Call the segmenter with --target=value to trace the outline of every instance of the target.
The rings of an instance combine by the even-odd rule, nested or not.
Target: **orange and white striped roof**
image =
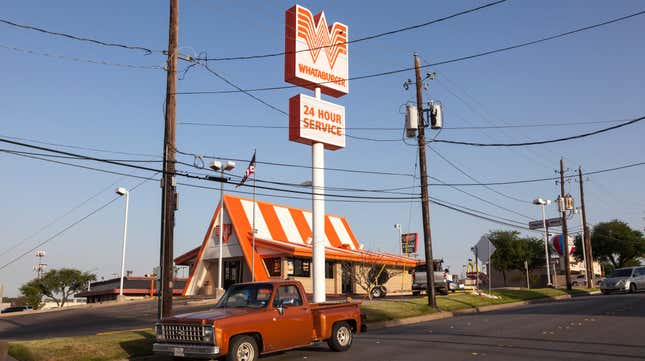
[[[230,220],[234,232],[247,265],[255,264],[256,280],[269,279],[268,274],[262,260],[262,253],[257,249],[253,253],[251,244],[252,234],[253,215],[255,211],[256,245],[294,256],[311,257],[312,249],[311,241],[312,233],[312,215],[311,211],[260,201],[256,201],[254,211],[253,200],[229,195],[224,195],[224,210]],[[325,219],[325,232],[324,236],[326,258],[349,261],[364,262],[376,262],[394,265],[414,266],[415,260],[401,256],[371,252],[363,250],[344,217],[326,214]],[[218,206],[197,256],[195,268],[199,268],[208,240],[213,236],[215,222],[222,208]],[[187,287],[193,282],[193,275],[191,273]],[[195,253],[194,249],[188,253]]]
[[[311,244],[312,230],[312,213],[306,210],[278,205],[256,200],[255,217],[256,238],[268,240],[276,240],[300,245]],[[360,248],[359,244],[344,217],[326,215],[324,241],[326,247],[356,250]],[[236,227],[248,225],[248,232],[250,232],[253,218],[253,200],[230,196],[225,196],[225,202],[229,215]]]

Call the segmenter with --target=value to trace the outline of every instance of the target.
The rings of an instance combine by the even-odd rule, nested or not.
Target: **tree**
[[[350,279],[359,287],[366,292],[369,299],[373,299],[372,290],[377,286],[384,285],[389,280],[402,272],[398,270],[388,269],[386,265],[383,262],[383,256],[379,254],[366,251],[361,251],[361,260],[355,264],[343,264],[342,268],[343,276]]]
[[[491,255],[493,267],[501,271],[506,286],[507,282],[507,271],[517,269],[524,269],[524,262],[527,262],[529,269],[539,267],[545,263],[544,252],[544,244],[542,240],[534,238],[522,238],[518,231],[499,231],[490,231],[488,237],[491,242],[496,247],[496,251]]]
[[[616,219],[611,221],[599,223],[594,226],[591,232],[591,241],[594,259],[606,263],[610,263],[614,269],[628,266],[639,265],[640,263],[639,258],[645,257],[645,238],[642,232],[630,228],[628,224],[622,221]],[[578,245],[579,240],[576,240],[576,248],[575,255],[577,259],[582,259],[582,247]]]
[[[42,300],[43,296],[40,288],[36,278],[22,285],[20,288],[22,303],[20,304],[16,304],[16,306],[23,305],[31,306],[34,309],[39,309],[42,305]]]
[[[21,293],[29,300],[30,305],[38,307],[41,305],[41,301],[43,297],[54,301],[59,307],[63,307],[70,297],[84,289],[88,282],[96,280],[96,276],[90,273],[68,268],[64,268],[57,270],[51,270],[46,273],[39,279],[34,279],[23,285],[20,289]]]

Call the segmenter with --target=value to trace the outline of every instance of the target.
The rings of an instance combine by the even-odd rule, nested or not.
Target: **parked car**
[[[419,295],[423,291],[427,291],[427,283],[426,264],[420,263],[415,268],[412,274],[412,295]],[[450,288],[451,283],[448,278],[448,273],[440,271],[434,271],[434,278],[435,292],[440,294],[447,295],[450,290],[455,291],[456,287]]]
[[[571,282],[572,286],[577,287],[577,286],[586,287],[586,278],[584,274],[580,274],[573,277],[572,276]]]
[[[634,293],[640,290],[645,290],[645,267],[627,267],[625,268],[621,268],[616,270],[600,283],[600,289],[603,294],[607,294],[613,292],[629,292]]]
[[[27,311],[31,311],[33,307],[29,306],[12,306],[14,307],[9,307],[2,310],[0,313],[4,314],[7,313],[20,312]]]
[[[223,357],[230,361],[255,361],[262,354],[302,347],[317,341],[325,341],[333,351],[346,351],[351,347],[354,335],[365,330],[360,313],[360,302],[340,302],[308,303],[302,284],[296,281],[271,281],[235,284],[228,289],[213,309],[206,311],[183,314],[162,319],[155,327],[156,341],[153,346],[153,352],[178,357],[205,358],[211,359]]]

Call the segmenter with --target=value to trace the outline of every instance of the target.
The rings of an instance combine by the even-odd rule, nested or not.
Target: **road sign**
[[[546,223],[547,227],[558,227],[562,225],[562,219],[559,217],[555,218],[546,219]],[[543,228],[543,220],[534,220],[536,221],[531,221],[527,224],[531,230],[539,229]]]
[[[407,254],[413,254],[417,252],[418,238],[418,233],[409,233],[405,234],[401,234],[401,241],[402,253]]]
[[[479,242],[475,246],[477,251],[477,255],[478,259],[484,263],[488,262],[489,256],[495,252],[496,248],[485,235],[480,238]]]

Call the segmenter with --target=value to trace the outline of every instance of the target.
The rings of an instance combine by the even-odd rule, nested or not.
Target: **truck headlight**
[[[203,338],[202,336],[203,342],[213,344],[214,342],[214,331],[213,326],[204,326],[203,333]]]
[[[165,336],[163,335],[162,326],[161,324],[156,324],[155,327],[155,332],[156,340],[159,341],[165,341]]]

